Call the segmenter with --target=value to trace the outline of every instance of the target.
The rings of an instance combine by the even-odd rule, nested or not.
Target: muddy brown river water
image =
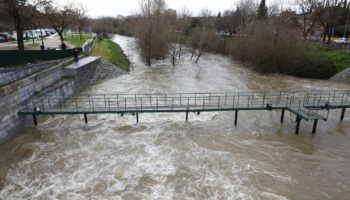
[[[331,111],[329,120],[320,122],[316,136],[311,135],[312,123],[302,122],[300,136],[294,136],[295,122],[294,116],[288,114],[283,125],[279,123],[280,113],[264,111],[240,112],[238,126],[234,127],[234,113],[204,113],[199,116],[191,114],[186,124],[184,114],[140,114],[140,124],[136,124],[134,116],[105,115],[89,116],[89,124],[85,125],[83,116],[59,116],[44,120],[38,127],[25,130],[22,135],[0,146],[0,199],[161,199],[227,199],[248,200],[252,199],[281,200],[326,200],[330,199],[345,200],[350,199],[350,115],[348,112],[344,122],[339,121],[341,111]],[[181,62],[173,68],[168,60],[160,61],[147,68],[141,60],[133,38],[115,36],[113,40],[121,45],[133,62],[133,69],[130,74],[98,83],[88,87],[81,93],[88,94],[119,93],[220,92],[304,90],[321,90],[350,89],[347,85],[337,84],[326,81],[303,79],[280,75],[265,75],[256,73],[227,57],[213,54],[205,54],[197,65],[189,60],[189,54],[185,54]]]

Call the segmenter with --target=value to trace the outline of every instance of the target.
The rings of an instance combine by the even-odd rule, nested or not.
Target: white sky
[[[138,0],[71,0],[77,3],[81,3],[87,7],[89,16],[93,17],[106,16],[113,16],[122,15],[126,16],[132,14],[137,13],[139,9]],[[194,15],[198,14],[202,9],[210,9],[214,14],[227,9],[234,8],[239,0],[165,0],[169,8],[175,9],[180,12],[182,11],[184,7],[191,11]],[[268,2],[273,0],[267,0]]]

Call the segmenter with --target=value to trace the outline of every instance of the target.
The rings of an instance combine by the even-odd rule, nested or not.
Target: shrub
[[[337,73],[337,69],[336,65],[330,58],[324,57],[320,54],[302,53],[297,59],[294,65],[289,69],[288,73],[295,76],[319,79],[328,79]]]

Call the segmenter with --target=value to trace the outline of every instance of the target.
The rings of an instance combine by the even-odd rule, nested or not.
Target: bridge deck
[[[329,109],[343,109],[350,108],[350,91],[316,92],[301,92],[294,91],[290,92],[269,92],[237,93],[197,93],[175,94],[137,94],[95,95],[85,96],[81,95],[69,98],[62,96],[46,96],[27,100],[25,104],[18,115],[52,115],[67,114],[71,115],[80,114],[91,114],[118,113],[122,114],[131,113],[135,114],[142,113],[171,112],[187,112],[203,112],[226,111],[255,110],[284,110],[288,110],[299,118],[307,121],[312,120],[327,120]]]

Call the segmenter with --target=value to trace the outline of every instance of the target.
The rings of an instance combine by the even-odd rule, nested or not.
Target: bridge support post
[[[139,113],[137,111],[136,116],[136,120],[138,124],[139,122]]]
[[[345,114],[346,108],[343,108],[341,114],[341,119],[339,120],[343,121],[345,117]]]
[[[34,108],[34,114],[32,115],[33,117],[34,126],[37,126],[38,124],[37,120],[37,116],[36,112],[37,114],[37,110],[38,109]]]
[[[84,114],[85,125],[86,124],[88,123],[87,114]]]
[[[315,134],[317,129],[318,119],[315,119],[314,122],[313,129],[312,133]]]
[[[296,130],[296,135],[299,135],[300,126],[301,122],[302,119],[298,116],[297,117],[296,123],[297,121]]]
[[[236,110],[235,113],[235,123],[234,121],[235,125],[236,126],[237,126],[238,120],[238,110]]]
[[[281,118],[280,122],[281,122],[282,125],[284,122],[285,109],[282,109]]]
[[[189,113],[190,112],[186,111],[186,122],[188,122],[188,117]]]

